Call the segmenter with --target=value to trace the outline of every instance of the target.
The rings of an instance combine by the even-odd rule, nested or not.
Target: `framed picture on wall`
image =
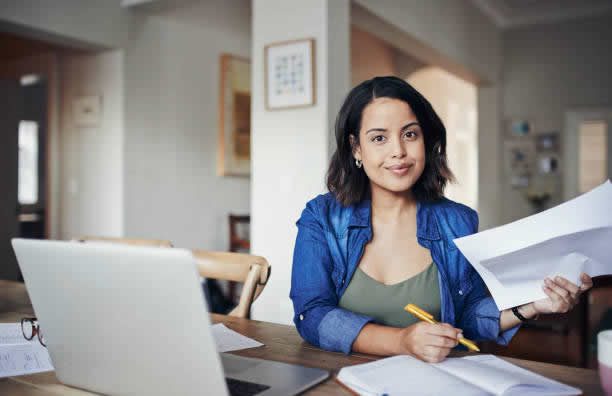
[[[265,68],[265,104],[267,110],[272,110],[313,106],[315,102],[315,39],[302,39],[291,41],[276,43],[265,46],[264,50]]]
[[[247,58],[226,54],[222,54],[220,61],[220,77],[218,143],[217,173],[221,176],[241,176],[248,177],[250,173],[250,136],[251,132],[250,113],[251,106],[250,77],[250,62]]]
[[[78,126],[95,127],[100,125],[102,117],[102,99],[101,95],[89,95],[87,96],[81,96],[77,97],[72,100],[72,106],[73,120],[74,124]]]

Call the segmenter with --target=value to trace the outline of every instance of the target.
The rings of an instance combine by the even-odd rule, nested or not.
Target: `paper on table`
[[[0,378],[19,375],[32,374],[41,372],[54,370],[47,348],[41,345],[36,337],[29,341],[24,338],[21,329],[20,323],[0,323]]]
[[[0,378],[19,375],[32,374],[47,371],[53,371],[54,369],[49,355],[47,349],[38,342],[34,343],[11,345],[0,345]]]
[[[212,332],[216,342],[218,352],[226,352],[262,346],[265,345],[228,328],[224,324],[220,323],[212,326]]]
[[[544,278],[556,275],[560,275],[579,285],[579,274],[583,271],[591,276],[612,274],[612,183],[607,182],[589,192],[546,211],[503,226],[454,240],[457,246],[483,279],[496,303],[497,307],[501,310],[547,297],[541,288]]]
[[[22,333],[21,327],[21,323],[0,323],[0,345],[6,345],[27,344],[33,342],[38,342],[38,339],[36,337],[29,341],[25,339]]]

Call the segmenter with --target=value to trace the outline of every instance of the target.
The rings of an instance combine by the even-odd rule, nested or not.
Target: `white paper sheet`
[[[0,323],[0,345],[10,345],[25,344],[33,342],[39,342],[36,336],[30,341],[25,339],[22,333],[20,323]]]
[[[589,192],[546,211],[503,226],[454,240],[456,245],[484,280],[500,310],[542,299],[547,297],[541,287],[545,278],[560,275],[575,283],[580,285],[579,274],[584,272],[591,276],[612,274],[612,183],[607,182]]]
[[[474,355],[461,358],[449,358],[442,362],[433,365],[460,378],[468,378],[471,383],[496,395],[509,395],[518,394],[522,396],[535,395],[578,395],[583,394],[581,390],[550,379],[529,371],[498,358],[493,355]]]
[[[228,328],[224,324],[220,323],[212,326],[211,329],[216,342],[218,352],[226,352],[262,346],[265,345]]]
[[[41,345],[38,343],[33,343],[13,345],[0,345],[0,378],[20,375],[31,374],[54,370],[50,357],[46,348]]]
[[[12,376],[22,375],[54,370],[49,354],[46,348],[41,345],[36,337],[29,341],[24,338],[21,329],[20,323],[0,323],[0,378]]]

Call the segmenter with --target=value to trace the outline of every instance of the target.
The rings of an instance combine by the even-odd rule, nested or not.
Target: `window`
[[[580,193],[586,192],[606,181],[607,177],[607,125],[605,121],[589,121],[580,123],[579,132],[579,176],[579,189]]]
[[[18,203],[24,205],[38,203],[38,124],[33,121],[21,121],[19,125],[19,130],[18,145],[19,149],[18,158]]]

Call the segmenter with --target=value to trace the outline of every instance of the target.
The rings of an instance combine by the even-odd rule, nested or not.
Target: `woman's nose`
[[[403,158],[406,154],[406,149],[401,139],[393,139],[392,148],[392,157],[395,158]]]

